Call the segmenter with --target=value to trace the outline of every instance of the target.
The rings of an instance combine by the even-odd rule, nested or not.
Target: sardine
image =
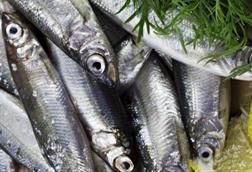
[[[99,25],[95,16],[87,0],[56,0],[52,1],[50,0],[9,0],[9,2],[15,6],[25,16],[43,33],[57,45],[62,49],[72,58],[79,63],[82,67],[86,69],[94,76],[100,79],[109,86],[114,86],[118,79],[118,74],[115,56],[111,47],[107,39]]]
[[[220,155],[221,151],[223,148],[226,134],[227,124],[229,116],[230,96],[230,81],[224,81],[224,79],[220,77],[196,68],[182,64],[182,63],[174,61],[174,66],[173,66],[177,87],[179,94],[182,114],[188,135],[192,144],[193,149],[195,153],[195,157],[203,162],[207,162],[210,163],[216,156]]]
[[[63,52],[51,42],[49,42],[51,51],[51,56],[53,60],[72,99],[80,115],[80,119],[81,119],[83,123],[91,141],[91,144],[94,150],[98,154],[113,168],[118,171],[127,172],[132,171],[134,166],[131,160],[128,156],[129,152],[127,148],[128,142],[126,142],[120,126],[122,125],[121,119],[125,114],[124,110],[120,102],[120,98],[108,88],[104,85],[93,79],[74,61],[67,57],[67,55]]]
[[[3,15],[3,32],[8,61],[14,81],[17,87],[18,92],[33,126],[34,131],[39,143],[43,150],[47,158],[56,171],[82,171],[89,172],[93,171],[93,166],[89,144],[83,129],[79,121],[74,107],[60,78],[40,44],[35,37],[29,24],[20,16],[15,13]]]
[[[94,152],[92,152],[92,155],[94,162],[96,172],[113,172],[113,171],[107,163],[102,159]]]
[[[9,94],[2,90],[0,90],[0,110],[1,108],[0,114],[1,118],[0,119],[0,147],[6,152],[14,159],[18,162],[22,164],[32,170],[36,170],[45,172],[54,171],[48,164],[42,155],[38,144],[35,137],[31,124],[27,115],[24,110],[21,102],[15,97]]]
[[[125,90],[129,87],[131,86],[144,63],[148,58],[152,49],[147,46],[141,42],[138,42],[138,43],[134,41],[134,38],[129,36],[129,37],[123,40],[115,49],[116,49],[116,53],[118,60],[119,81],[119,90],[121,91]]]
[[[13,159],[6,153],[1,149],[0,150],[0,171],[3,172],[15,172],[15,167]]]
[[[166,68],[155,52],[152,52],[151,56],[141,70],[135,82],[129,91],[124,95],[124,101],[127,108],[131,115],[134,128],[136,141],[144,166],[144,171],[167,172],[181,172],[187,171],[187,161],[189,157],[189,149],[186,135],[181,118],[179,107],[173,81]]]
[[[10,72],[9,66],[7,60],[6,54],[3,37],[2,38],[2,34],[0,34],[0,87],[13,94],[17,95],[17,92],[16,87]],[[2,11],[3,12],[10,12],[14,11],[14,10],[10,4],[6,1],[5,0],[1,0],[0,3],[0,16],[2,16]],[[2,17],[0,19],[0,33],[2,33]]]
[[[247,47],[242,50],[214,62],[206,63],[208,59],[202,60],[202,59],[219,51],[223,49],[221,46],[214,42],[211,46],[206,42],[201,42],[196,44],[196,49],[193,45],[189,45],[185,48],[187,49],[187,54],[184,50],[180,42],[180,37],[176,34],[171,34],[167,36],[161,35],[156,33],[156,31],[151,28],[149,34],[146,28],[144,28],[143,41],[149,46],[171,57],[176,60],[184,63],[207,71],[217,75],[224,76],[229,76],[230,72],[235,68],[242,65],[248,64],[251,62],[252,54],[252,47]],[[134,33],[132,29],[136,26],[140,19],[140,16],[135,16],[130,22],[124,23],[134,12],[136,10],[134,6],[133,1],[120,13],[116,14],[121,8],[125,4],[125,0],[89,0],[96,5],[103,11],[122,26],[126,30],[137,36],[137,29]],[[189,20],[185,20],[178,26],[185,41],[186,42],[191,41],[194,36],[193,27]],[[245,80],[252,80],[252,71],[250,71],[241,75],[236,77],[236,79]],[[149,21],[159,22],[158,18],[152,10],[149,15]],[[171,14],[167,14],[167,18],[165,23],[169,24],[171,21]]]

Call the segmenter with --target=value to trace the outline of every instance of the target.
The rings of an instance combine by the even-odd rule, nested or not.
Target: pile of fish
[[[126,0],[66,0],[0,0],[0,8],[1,22],[0,29],[0,116],[0,172],[26,171],[49,172],[129,172],[133,171],[158,172],[185,172],[193,170],[195,165],[204,170],[215,171],[215,160],[222,156],[223,149],[225,145],[226,133],[229,120],[231,95],[230,90],[230,81],[222,77],[228,75],[231,70],[242,64],[250,63],[252,51],[249,47],[229,57],[206,64],[199,59],[222,48],[214,44],[210,48],[204,43],[197,45],[197,49],[189,46],[187,55],[179,44],[179,38],[173,35],[169,36],[156,35],[154,31],[146,32],[141,42],[136,41],[135,34],[132,30],[138,19],[137,15],[131,22],[123,23],[133,11],[134,5],[130,4],[122,13],[115,14],[123,5]],[[184,31],[184,37],[188,39],[192,37],[192,27],[188,20],[179,27]],[[252,80],[252,72],[248,72],[236,78],[243,80]],[[154,13],[150,13],[149,17],[154,21]]]

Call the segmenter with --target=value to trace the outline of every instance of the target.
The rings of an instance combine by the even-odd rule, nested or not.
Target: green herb
[[[143,35],[143,30],[146,25],[148,31],[150,27],[156,30],[158,34],[163,34],[168,35],[172,33],[177,34],[185,52],[186,52],[186,45],[191,44],[195,47],[197,42],[205,40],[210,44],[214,41],[218,41],[224,50],[211,55],[207,57],[209,61],[215,60],[231,54],[243,49],[247,45],[248,39],[248,30],[249,26],[252,26],[252,4],[251,0],[126,0],[125,4],[120,11],[127,7],[131,3],[133,3],[136,10],[128,19],[127,22],[131,20],[136,16],[140,16],[140,21],[135,27],[138,31],[138,38],[140,39]],[[194,38],[189,42],[185,42],[179,29],[178,26],[184,19],[188,19],[193,23]],[[251,64],[247,65],[241,66],[232,71],[230,77],[232,78],[248,71],[252,68]],[[163,23],[161,24],[149,22],[148,15],[150,11],[154,11],[158,18]],[[177,11],[177,13],[173,15],[171,22],[167,24],[165,21],[166,14],[171,14],[172,11]]]

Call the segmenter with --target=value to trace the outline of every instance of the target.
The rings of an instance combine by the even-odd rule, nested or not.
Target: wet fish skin
[[[156,53],[152,52],[150,56],[141,70],[136,80],[129,91],[125,93],[124,103],[131,115],[135,132],[135,136],[144,167],[144,171],[171,171],[178,172],[187,170],[188,151],[189,152],[187,140],[181,118],[179,107],[176,96],[176,92],[174,86],[173,81],[168,73],[167,69]]]
[[[6,153],[1,149],[0,150],[0,171],[3,172],[15,172],[15,168],[13,159]]]
[[[100,27],[94,14],[87,0],[53,0],[55,1],[47,0],[8,0],[12,4],[21,12],[41,31],[50,39],[76,61],[84,68],[97,78],[101,79],[105,83],[111,87],[116,85],[118,80],[118,74],[115,56],[111,47],[105,35]]]
[[[172,58],[185,64],[193,66],[204,70],[217,75],[224,76],[224,77],[229,76],[230,72],[235,68],[241,65],[247,64],[251,62],[252,54],[252,47],[247,47],[240,51],[224,58],[216,61],[217,62],[211,62],[206,64],[207,60],[201,60],[205,57],[223,49],[222,47],[214,42],[209,48],[207,41],[203,43],[201,42],[196,44],[196,48],[192,45],[187,45],[187,54],[184,50],[177,35],[178,34],[171,34],[167,36],[159,35],[151,28],[149,34],[146,28],[144,28],[143,41],[149,46],[153,48],[159,52],[161,52]],[[118,23],[126,30],[137,36],[137,31],[134,32],[132,31],[139,21],[139,15],[129,22],[125,23],[129,16],[133,15],[135,8],[132,2],[120,13],[116,14],[121,8],[124,4],[126,0],[89,0],[94,4],[101,9],[104,13],[108,15]],[[190,42],[193,38],[194,34],[193,29],[193,25],[188,20],[184,20],[178,27],[181,31],[182,35],[186,42]],[[248,72],[236,77],[236,79],[243,80],[252,80],[252,71]],[[149,21],[159,22],[157,17],[153,11],[149,15]],[[172,14],[166,14],[167,18],[165,22],[168,24],[171,22],[171,18]]]
[[[32,32],[32,29],[26,21],[15,13],[3,15],[3,32],[9,65],[21,99],[28,114],[30,119],[36,136],[47,158],[56,171],[80,171],[89,172],[93,171],[93,165],[88,141],[81,125],[78,120],[75,109],[63,85],[57,72],[53,67],[44,51]]]
[[[16,95],[18,94],[16,88],[15,84],[11,75],[11,73],[8,64],[5,50],[4,41],[2,35],[3,34],[0,34],[0,87],[11,93]],[[5,0],[1,0],[0,3],[0,17],[1,15],[2,17],[2,12],[10,12],[14,11],[14,10],[10,4],[6,1]],[[0,33],[3,33],[2,32],[2,22],[1,17],[0,20]]]
[[[152,49],[147,46],[142,42],[136,42],[133,37],[129,36],[127,38],[123,39],[120,43],[120,44],[115,47],[116,53],[118,60],[119,81],[119,85],[118,90],[121,92],[125,91],[128,88],[132,85],[135,80],[137,75],[144,64],[145,62],[148,58]]]
[[[132,170],[134,166],[131,160],[128,156],[129,152],[127,147],[128,141],[123,133],[123,124],[121,120],[124,118],[125,114],[124,110],[120,102],[120,98],[104,85],[96,80],[91,78],[86,71],[85,71],[75,62],[71,59],[55,45],[49,41],[49,47],[51,54],[52,60],[60,74],[64,83],[66,86],[73,102],[80,115],[80,118],[86,129],[88,134],[91,141],[91,145],[96,153],[100,156],[113,168],[118,171],[126,172]],[[129,164],[129,169],[121,169],[121,167],[117,168],[124,162]],[[126,161],[119,162],[124,159]]]
[[[194,150],[197,158],[205,162],[210,162],[214,157],[218,156],[223,148],[225,139],[228,119],[229,115],[230,93],[230,85],[229,81],[224,81],[224,78],[217,76],[194,67],[188,66],[174,60],[173,66],[177,87],[179,94],[182,114],[187,131]]]
[[[104,160],[99,157],[95,152],[92,152],[92,156],[94,161],[96,172],[115,172],[110,168],[111,167],[107,165],[109,164],[106,164]]]
[[[0,89],[0,110],[1,108],[0,114],[1,118],[0,119],[0,147],[6,152],[14,159],[18,162],[22,164],[32,170],[39,170],[45,172],[47,171],[50,172],[54,171],[47,163],[42,155],[34,134],[33,130],[28,117],[23,107],[21,102],[15,97]]]

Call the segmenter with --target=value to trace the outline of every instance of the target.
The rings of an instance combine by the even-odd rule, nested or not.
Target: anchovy
[[[227,124],[229,116],[229,108],[230,98],[229,81],[224,81],[224,79],[220,77],[196,68],[174,61],[174,66],[173,66],[177,87],[179,94],[182,114],[187,131],[195,153],[195,157],[205,162],[211,162],[216,156],[220,155],[221,151],[223,148],[226,134]]]
[[[120,102],[120,98],[104,85],[93,79],[76,63],[72,60],[63,52],[51,42],[49,42],[51,52],[51,56],[57,69],[58,70],[67,89],[75,105],[79,112],[81,119],[90,138],[93,149],[112,167],[116,170],[124,172],[132,171],[134,166],[131,160],[128,156],[129,152],[126,147],[128,143],[125,140],[123,132],[120,126],[121,126],[122,122],[117,118],[123,118],[125,114],[124,110]],[[128,169],[124,169],[123,164],[127,164]]]
[[[114,86],[118,79],[118,74],[115,56],[111,47],[105,35],[100,27],[89,3],[87,0],[53,0],[55,1],[47,0],[9,0],[9,2],[15,6],[25,16],[43,33],[77,62],[94,76],[100,79],[109,86]]]
[[[31,121],[36,136],[47,158],[56,171],[82,171],[89,172],[93,171],[93,166],[89,144],[82,127],[79,121],[74,107],[63,84],[60,79],[60,77],[49,60],[43,49],[35,37],[29,24],[20,16],[15,13],[3,15],[3,33],[5,41],[5,45],[7,53],[8,61],[14,81],[17,87],[18,92]]]
[[[6,153],[1,149],[0,150],[0,171],[3,172],[15,172],[15,167],[13,159]]]
[[[0,87],[11,93],[16,95],[18,94],[16,88],[15,84],[11,75],[11,73],[8,64],[6,54],[3,37],[2,38],[2,34],[0,34]],[[14,11],[14,10],[10,4],[6,1],[5,0],[1,0],[0,3],[0,16],[2,16],[2,11],[3,12],[10,12]],[[2,17],[0,19],[0,33],[2,33]]]
[[[184,50],[180,42],[180,38],[177,33],[166,36],[157,34],[153,28],[150,28],[150,32],[148,33],[146,28],[144,28],[143,40],[146,44],[154,49],[167,55],[176,60],[184,63],[207,71],[214,74],[222,76],[229,76],[230,72],[235,68],[242,65],[249,64],[252,58],[252,47],[247,47],[240,51],[231,55],[227,56],[222,59],[212,62],[206,64],[207,59],[203,60],[202,59],[224,49],[216,43],[212,43],[211,48],[207,42],[201,42],[196,44],[196,48],[192,45],[187,45],[187,54]],[[125,23],[129,16],[134,15],[135,8],[133,3],[131,0],[129,5],[120,13],[116,14],[123,6],[125,4],[125,0],[89,0],[122,26],[126,30],[137,36],[137,30],[133,32],[133,28],[136,26],[140,19],[140,16],[136,16],[129,22]],[[193,30],[193,25],[188,20],[184,20],[178,27],[180,30],[185,41],[186,42],[190,42],[193,38],[194,35]],[[252,71],[248,72],[236,77],[236,79],[245,80],[252,80]],[[158,18],[152,10],[149,15],[149,21],[159,22]],[[166,22],[168,25],[171,21],[171,14],[167,14]]]
[[[1,118],[0,119],[0,147],[4,149],[10,156],[18,162],[22,164],[32,170],[39,170],[44,172],[47,171],[54,171],[47,163],[43,157],[40,150],[39,146],[37,142],[31,125],[28,117],[20,101],[15,97],[9,94],[2,90],[0,90],[0,110],[1,108],[0,114]]]
[[[125,39],[114,49],[117,49],[117,53],[116,51],[118,61],[119,81],[120,91],[125,90],[129,87],[131,86],[144,63],[148,58],[152,49],[142,43],[143,42],[136,43],[132,37],[129,37]]]
[[[131,115],[135,132],[135,136],[144,167],[144,171],[181,172],[187,171],[187,163],[189,150],[186,136],[181,118],[179,107],[173,81],[167,70],[167,69],[159,58],[158,55],[153,52],[150,57],[141,70],[135,82],[129,91],[124,95],[124,102]]]
[[[106,164],[108,163],[104,163],[106,162],[98,156],[94,151],[92,154],[92,155],[94,162],[96,172],[113,172],[113,170]]]

